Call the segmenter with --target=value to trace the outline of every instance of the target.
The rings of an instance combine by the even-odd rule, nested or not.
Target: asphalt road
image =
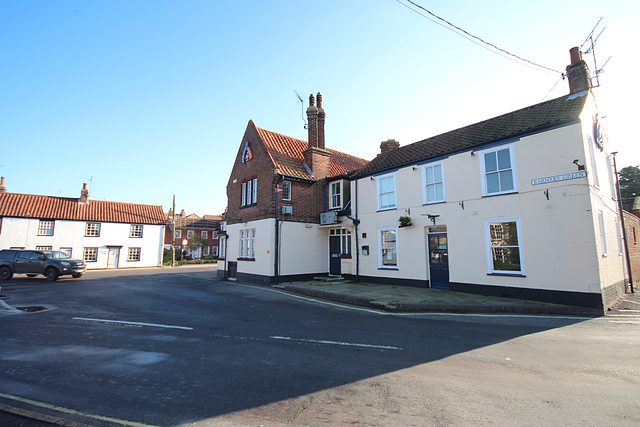
[[[337,424],[385,425],[640,425],[640,360],[640,316],[631,310],[622,317],[588,319],[564,317],[396,314],[324,302],[264,287],[214,281],[210,268],[190,268],[87,273],[82,279],[62,279],[54,283],[18,276],[1,286],[5,304],[19,311],[0,310],[0,404],[89,425],[314,425]]]

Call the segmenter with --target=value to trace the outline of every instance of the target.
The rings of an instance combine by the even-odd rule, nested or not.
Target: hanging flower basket
[[[399,221],[399,227],[407,227],[412,225],[412,221],[411,217],[407,216],[401,216],[398,221]]]

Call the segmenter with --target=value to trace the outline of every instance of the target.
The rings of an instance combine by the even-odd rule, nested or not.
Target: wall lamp
[[[585,166],[580,164],[578,159],[574,159],[572,163],[576,165],[579,171],[584,170],[585,168]]]

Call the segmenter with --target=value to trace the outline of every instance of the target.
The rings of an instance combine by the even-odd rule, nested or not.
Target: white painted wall
[[[15,218],[4,217],[2,221],[0,232],[0,249],[19,247],[27,249],[34,249],[38,246],[51,246],[54,251],[63,248],[72,248],[72,258],[83,259],[84,248],[91,247],[98,247],[98,257],[96,262],[87,262],[87,269],[94,269],[107,268],[108,246],[121,246],[119,260],[119,268],[160,266],[162,262],[162,254],[164,230],[164,225],[143,225],[143,238],[129,238],[131,224],[101,222],[100,237],[85,237],[85,221],[55,220],[53,236],[38,236],[39,219]],[[127,261],[129,247],[140,247],[140,261]]]
[[[432,224],[426,214],[439,215],[435,225],[446,225],[448,230],[450,282],[584,292],[600,292],[601,288],[623,280],[623,257],[618,254],[616,227],[616,204],[612,199],[606,166],[606,151],[596,153],[600,187],[593,187],[587,148],[587,133],[590,129],[592,109],[586,109],[583,122],[521,138],[513,142],[519,193],[482,197],[481,153],[468,151],[446,157],[444,163],[446,203],[423,205],[422,168],[405,167],[396,171],[396,209],[377,212],[377,182],[367,177],[358,181],[358,214],[361,221],[358,232],[366,234],[367,238],[360,238],[360,246],[370,246],[370,256],[361,255],[361,275],[427,281],[428,273],[426,232]],[[521,220],[526,277],[516,277],[488,275],[485,219],[517,217]],[[414,226],[397,230],[398,270],[379,269],[378,228],[397,226],[399,216],[412,216]],[[587,165],[587,177],[532,186],[531,180],[578,171],[573,159]],[[602,256],[599,239],[597,211],[602,211],[605,218],[608,255]],[[353,202],[355,202],[355,181],[352,185]],[[549,201],[544,193],[549,190]]]

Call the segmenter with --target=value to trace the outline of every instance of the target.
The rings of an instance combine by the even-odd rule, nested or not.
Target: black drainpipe
[[[351,219],[355,227],[355,232],[356,254],[356,281],[359,281],[359,249],[358,226],[360,222],[358,218],[358,180],[356,177],[355,184],[355,219],[347,215],[347,218]]]
[[[279,233],[279,207],[278,203],[279,195],[279,186],[284,180],[284,176],[279,175],[280,179],[276,182],[275,189],[275,245],[274,256],[275,260],[274,269],[274,283],[277,284],[279,283]]]

